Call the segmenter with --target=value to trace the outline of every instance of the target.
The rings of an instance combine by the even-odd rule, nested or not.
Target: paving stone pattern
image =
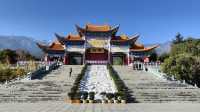
[[[168,104],[162,103],[163,104],[158,103],[154,103],[148,104],[150,103],[144,103],[124,104],[68,104],[63,102],[59,102],[55,101],[56,102],[47,102],[27,103],[5,103],[0,105],[0,112],[199,112],[200,107],[199,104],[183,103],[166,103]]]

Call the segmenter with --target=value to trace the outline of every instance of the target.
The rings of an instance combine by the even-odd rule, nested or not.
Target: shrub
[[[114,99],[117,100],[120,94],[117,92],[115,92],[114,95]]]
[[[22,76],[26,74],[25,70],[23,69],[17,68],[17,69],[3,68],[1,69],[0,70],[0,82],[3,82],[7,80],[11,80],[20,76]]]
[[[118,94],[120,97],[127,97],[128,89],[125,84],[121,79],[118,74],[109,63],[107,66],[107,67],[109,71],[110,75],[111,76],[118,91]],[[126,94],[125,96],[123,95]],[[123,98],[125,99],[127,98]]]
[[[83,99],[86,100],[88,97],[88,92],[82,92],[81,94]]]
[[[73,97],[78,98],[80,99],[81,93],[77,92],[79,88],[80,85],[79,85],[82,79],[85,74],[86,68],[87,70],[87,65],[85,65],[81,71],[80,75],[79,73],[73,84],[72,89],[71,87],[71,92],[69,93],[73,93],[76,95]]]
[[[105,96],[106,94],[106,92],[101,92],[100,95]]]
[[[74,99],[78,99],[78,101],[81,97],[81,93],[79,92],[77,92],[76,94],[75,92]]]
[[[127,93],[121,92],[120,91],[119,95],[122,100],[127,100]]]
[[[106,96],[110,101],[114,96],[114,94],[112,93],[107,93]]]
[[[105,99],[106,93],[107,92],[101,92],[100,95],[101,95],[103,99]]]
[[[70,93],[69,91],[68,96],[72,101],[74,99],[75,93],[71,92]]]
[[[72,89],[71,87],[71,92],[75,93],[77,91],[78,87],[77,85],[73,85]]]
[[[93,92],[89,92],[89,98],[90,100],[94,100],[95,96],[95,93]]]

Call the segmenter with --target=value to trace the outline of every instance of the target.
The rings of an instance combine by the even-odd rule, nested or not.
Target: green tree
[[[9,64],[13,64],[20,60],[27,61],[33,60],[37,60],[37,58],[33,56],[28,52],[26,52],[22,50],[16,50],[16,51],[8,49],[7,49],[0,51],[0,62],[3,63]]]
[[[183,38],[184,38],[180,33],[176,33],[178,34],[176,35],[174,41],[173,39],[173,44],[177,44],[183,42]]]
[[[149,60],[150,58],[150,61],[154,61],[153,62],[157,61],[158,57],[157,53],[154,51],[150,54]]]
[[[165,62],[163,61],[169,57],[169,54],[168,53],[165,53],[161,54],[159,57],[158,55],[158,60],[162,62]]]
[[[17,56],[16,52],[12,50],[8,49],[6,49],[0,52],[0,58],[2,63],[4,63],[11,64],[16,63],[17,59],[16,61]]]
[[[187,80],[185,81],[192,84],[196,83],[199,87],[200,85],[200,39],[188,38],[179,43],[173,44],[172,47],[171,51],[168,58],[165,59],[164,62],[161,67],[162,67],[162,71],[168,74],[169,75],[174,75],[176,79],[181,80]]]

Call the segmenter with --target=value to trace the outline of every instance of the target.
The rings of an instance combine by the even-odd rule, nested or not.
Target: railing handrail
[[[18,77],[10,80],[6,80],[5,83],[2,84],[5,84],[12,83],[16,81],[22,80],[26,79],[24,80],[31,80],[31,77],[36,74],[38,73],[36,72],[42,71],[40,70],[49,71],[47,70],[46,70],[46,66],[49,66],[49,70],[52,70],[54,67],[60,65],[58,62],[50,62],[46,64],[47,65],[39,66],[41,67],[35,70],[36,71],[29,72],[25,75],[21,76]]]

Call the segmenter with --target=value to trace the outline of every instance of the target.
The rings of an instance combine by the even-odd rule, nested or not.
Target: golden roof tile
[[[87,24],[85,28],[86,30],[91,31],[107,31],[111,30],[111,26],[107,25],[97,25],[91,24]]]

